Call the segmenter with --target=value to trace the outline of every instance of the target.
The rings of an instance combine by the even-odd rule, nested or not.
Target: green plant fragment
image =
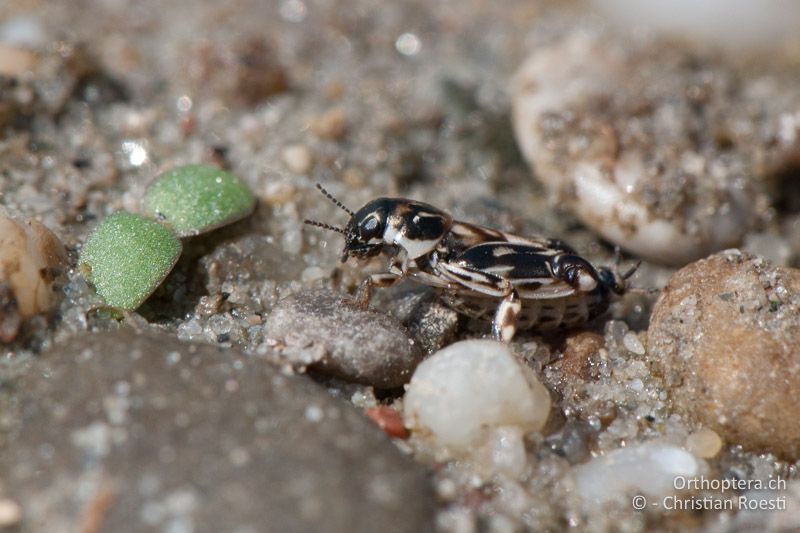
[[[244,218],[254,209],[255,198],[247,186],[235,175],[212,166],[204,165],[186,165],[169,170],[156,177],[147,189],[143,201],[143,206],[146,213],[172,227],[179,237],[184,237],[204,233]]]
[[[181,242],[173,232],[157,222],[136,214],[121,212],[108,217],[97,227],[83,247],[78,265],[82,273],[109,306],[124,310],[135,310],[158,286],[170,272],[179,258],[182,247]]]

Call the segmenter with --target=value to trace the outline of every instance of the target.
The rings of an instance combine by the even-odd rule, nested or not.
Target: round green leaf
[[[120,212],[105,219],[95,230],[82,249],[79,264],[80,269],[83,274],[109,306],[125,310],[134,310],[153,292],[173,268],[181,252],[182,246],[180,240],[167,228],[157,222],[135,214]]]
[[[253,210],[255,199],[252,193],[242,181],[234,175],[212,166],[202,165],[187,165],[172,169],[156,177],[146,191],[143,202],[144,210],[153,217],[171,226],[180,237],[200,234],[228,224],[245,217]]]

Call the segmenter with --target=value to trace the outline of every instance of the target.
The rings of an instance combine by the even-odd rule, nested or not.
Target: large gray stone
[[[171,337],[122,331],[76,338],[33,361],[28,371],[0,394],[2,421],[0,440],[0,498],[9,498],[23,506],[22,530],[31,531],[277,531],[418,531],[432,528],[434,498],[426,471],[395,448],[382,432],[351,406],[332,397],[308,378],[283,375],[265,361],[209,346],[180,343]]]

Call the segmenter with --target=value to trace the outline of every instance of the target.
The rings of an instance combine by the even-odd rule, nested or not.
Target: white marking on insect
[[[416,259],[430,252],[438,243],[440,239],[433,239],[425,241],[410,239],[404,236],[396,236],[393,241],[396,244],[405,249],[410,259]]]
[[[558,284],[552,287],[547,286],[534,290],[520,290],[519,293],[522,298],[529,299],[533,299],[548,300],[562,298],[576,294],[576,290],[572,287],[562,284]]]
[[[397,238],[399,234],[399,230],[397,226],[393,225],[387,225],[384,232],[383,236],[383,240],[388,243],[396,243]]]
[[[493,256],[496,257],[501,257],[507,255],[509,255],[515,253],[513,249],[506,247],[501,246],[496,248],[493,251]]]
[[[542,285],[550,285],[556,283],[564,283],[553,278],[516,278],[511,282],[516,285],[531,284],[538,283]]]
[[[597,280],[592,276],[586,273],[581,272],[578,277],[578,284],[581,291],[588,292],[594,289],[597,285]]]
[[[494,274],[500,274],[508,272],[514,270],[514,266],[508,265],[499,265],[497,266],[484,268],[483,271],[488,272]]]

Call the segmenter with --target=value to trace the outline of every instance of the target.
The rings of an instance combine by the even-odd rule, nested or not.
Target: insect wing
[[[489,242],[503,241],[507,240],[502,232],[481,226],[459,221],[455,221],[450,229],[450,236],[454,244],[459,245],[463,249],[482,243]]]
[[[481,244],[505,242],[528,246],[546,255],[564,252],[575,254],[575,250],[561,240],[541,237],[523,237],[474,224],[455,220],[450,230],[451,241],[450,245],[462,250]]]
[[[451,261],[461,268],[494,276],[510,283],[518,292],[523,299],[541,299],[565,297],[574,294],[575,290],[572,286],[554,277],[550,266],[553,256],[563,252],[542,246],[509,242],[490,242],[471,247]]]

